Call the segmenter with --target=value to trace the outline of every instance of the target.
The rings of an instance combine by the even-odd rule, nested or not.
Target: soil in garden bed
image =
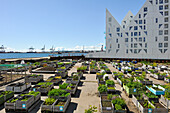
[[[103,100],[108,100],[107,97],[107,95],[102,95],[101,98]]]
[[[59,101],[54,105],[57,106],[64,106],[66,102],[64,101]]]
[[[110,101],[102,101],[102,106],[105,107],[112,107],[112,105]]]
[[[36,70],[39,71],[56,71],[56,69],[52,67],[43,67],[43,68]]]

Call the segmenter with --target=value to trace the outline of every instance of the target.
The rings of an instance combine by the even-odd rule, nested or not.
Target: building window
[[[168,16],[169,14],[169,12],[167,11],[165,11],[165,16]]]
[[[131,42],[133,42],[133,38],[131,38]]]
[[[165,3],[168,3],[169,1],[170,0],[165,0]]]
[[[148,11],[147,7],[144,7],[144,12],[147,12]]]
[[[133,32],[131,32],[131,36],[133,36]]]
[[[139,14],[139,18],[141,18],[141,14]]]
[[[169,5],[165,5],[164,9],[165,7],[165,9],[169,9]]]
[[[134,48],[137,48],[137,43],[134,43]]]
[[[128,36],[128,32],[126,32],[127,37]]]
[[[146,24],[146,20],[144,18],[144,24]]]
[[[118,26],[117,31],[118,32],[120,32],[120,28]]]
[[[126,53],[128,53],[128,49],[126,49]]]
[[[158,40],[158,38],[156,36],[155,39],[156,43]]]
[[[163,10],[163,5],[160,5],[159,8],[159,10]]]
[[[164,24],[164,28],[168,28],[169,25],[168,24]]]
[[[110,28],[108,28],[109,33],[110,32]]]
[[[159,4],[163,4],[163,0],[159,0]]]
[[[139,24],[142,24],[142,20],[139,20]]]
[[[139,37],[139,42],[142,42],[142,37]]]
[[[160,52],[163,53],[162,49],[159,49]]]
[[[159,12],[161,13],[162,16],[163,14],[163,12]]]
[[[147,48],[147,43],[145,43],[145,48]]]
[[[147,14],[148,13],[144,13],[143,17],[145,18]]]
[[[137,36],[137,32],[134,32],[134,36]]]
[[[146,30],[146,26],[144,24],[144,30]]]
[[[116,39],[116,43],[118,43],[118,39]]]
[[[123,28],[125,28],[125,25],[123,25]]]
[[[139,36],[141,36],[141,32],[139,32]]]
[[[168,22],[169,21],[168,17],[164,19],[164,22]]]
[[[156,4],[158,4],[158,0],[156,0]]]
[[[123,36],[121,32],[121,38]]]
[[[130,31],[132,28],[132,26],[130,26],[129,29]]]
[[[110,18],[109,16],[109,22],[113,21],[112,20],[111,16]]]
[[[164,49],[164,53],[167,53],[165,52],[169,49]]]
[[[145,31],[144,32],[147,36],[147,31]]]
[[[142,26],[138,26],[141,28],[142,30]]]
[[[135,20],[135,23],[138,24],[138,20]]]
[[[137,54],[137,49],[134,49],[134,53]]]
[[[158,23],[158,18],[157,19],[156,17],[155,22]]]
[[[128,42],[128,38],[125,38],[125,42]]]
[[[134,26],[134,30],[138,30],[138,26]]]
[[[120,48],[120,44],[118,44],[118,48]]]
[[[112,48],[111,44],[110,43],[110,48]]]
[[[159,35],[163,35],[163,30],[159,30]]]
[[[164,35],[168,35],[168,30],[164,30]]]
[[[168,47],[168,43],[164,43],[164,47]]]
[[[158,47],[161,48],[162,47],[162,43],[159,43]]]
[[[165,36],[164,39],[164,41],[168,41],[168,36]]]
[[[131,44],[131,48],[133,48],[133,44]]]
[[[162,24],[159,24],[159,28],[161,28]]]
[[[144,49],[145,53],[147,53],[147,49]]]
[[[144,43],[146,41],[144,36],[143,41]]]
[[[109,36],[112,37],[112,34],[110,32]]]

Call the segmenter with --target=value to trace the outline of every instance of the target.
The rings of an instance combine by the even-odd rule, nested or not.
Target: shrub
[[[112,100],[113,105],[119,104],[117,105],[120,105],[123,109],[126,105],[125,101],[121,98],[117,98]]]
[[[62,83],[64,84],[59,84],[59,89],[66,89],[69,84],[67,83]]]
[[[104,85],[100,85],[98,88],[98,90],[100,93],[107,92],[107,87]]]
[[[55,101],[56,100],[52,98],[48,98],[46,99],[45,100],[45,105],[52,105]]]
[[[106,83],[108,85],[115,85],[114,81],[112,80],[107,80]]]

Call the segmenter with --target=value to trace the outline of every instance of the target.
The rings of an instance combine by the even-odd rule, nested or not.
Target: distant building
[[[146,0],[145,4],[143,6],[139,11],[136,16],[133,15],[131,11],[129,11],[123,20],[120,25],[107,9],[106,10],[106,52],[98,52],[90,53],[85,57],[97,58],[95,57],[106,58],[123,58],[128,59],[126,58],[143,59],[170,59],[170,23],[170,4],[169,0]]]

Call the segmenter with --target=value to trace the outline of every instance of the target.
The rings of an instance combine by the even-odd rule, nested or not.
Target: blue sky
[[[83,45],[88,48],[92,48],[96,45],[95,49],[103,43],[105,43],[104,33],[105,29],[105,9],[107,8],[111,13],[118,21],[120,23],[129,10],[131,10],[133,14],[137,14],[137,13],[142,6],[146,0],[0,0],[0,44],[15,50],[27,50],[31,46],[35,47],[36,49],[40,49],[45,43],[47,50],[53,46],[57,48],[73,49],[77,48],[81,48]]]

